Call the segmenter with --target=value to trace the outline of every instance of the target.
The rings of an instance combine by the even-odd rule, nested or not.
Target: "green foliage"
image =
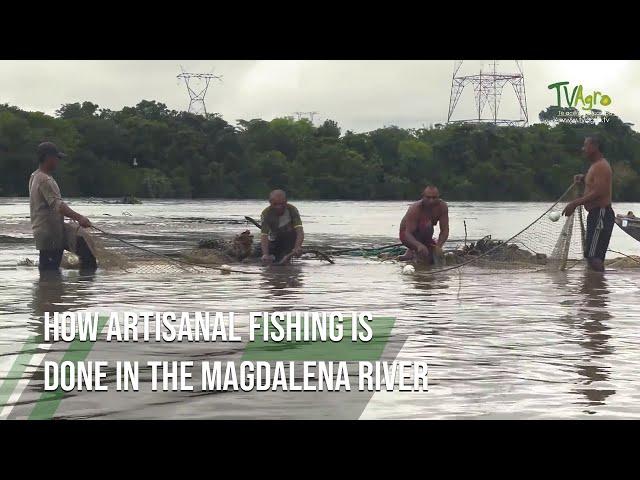
[[[26,195],[28,176],[37,166],[34,152],[37,144],[45,140],[55,141],[68,155],[56,175],[65,196],[108,196],[226,198],[264,198],[272,188],[284,188],[293,198],[346,199],[416,199],[426,184],[437,184],[446,200],[546,200],[554,198],[565,189],[575,173],[584,172],[587,165],[579,153],[585,135],[596,133],[604,140],[605,154],[614,168],[614,196],[616,200],[638,201],[640,197],[640,137],[629,124],[614,116],[599,124],[557,122],[559,109],[550,108],[540,114],[541,123],[526,128],[436,124],[433,128],[403,129],[392,126],[365,133],[343,132],[335,121],[327,120],[317,128],[308,121],[289,118],[238,120],[234,127],[216,114],[201,116],[169,110],[163,103],[145,100],[135,106],[112,111],[89,102],[62,105],[54,117],[38,112],[27,112],[8,105],[0,105],[0,195]]]

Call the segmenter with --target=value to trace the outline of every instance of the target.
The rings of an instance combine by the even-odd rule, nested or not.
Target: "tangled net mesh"
[[[571,216],[565,217],[560,215],[564,203],[575,197],[577,190],[573,184],[562,196],[527,226],[509,239],[502,241],[486,237],[454,252],[447,253],[444,258],[444,265],[438,265],[432,272],[452,270],[471,266],[498,271],[523,270],[535,270],[562,271],[573,267],[583,259],[585,231],[584,214],[582,207],[578,207]]]
[[[83,238],[96,258],[100,268],[107,270],[141,274],[169,274],[189,272],[195,273],[214,270],[233,271],[229,268],[221,268],[228,259],[221,255],[216,255],[210,251],[199,251],[195,249],[190,251],[174,252],[162,252],[160,247],[147,244],[143,246],[139,244],[134,240],[99,230],[88,231],[84,229],[76,227],[73,233],[78,237]]]
[[[514,237],[505,241],[495,241],[490,237],[486,237],[459,250],[445,255],[445,265],[449,268],[462,268],[466,266],[470,266],[503,270],[564,270],[573,266],[583,259],[582,211],[577,211],[572,216],[553,221],[548,218],[542,218]]]

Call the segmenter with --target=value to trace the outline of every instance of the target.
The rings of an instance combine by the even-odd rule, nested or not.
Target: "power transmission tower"
[[[528,116],[524,75],[521,63],[516,60],[515,64],[517,69],[516,73],[497,73],[498,62],[494,60],[492,64],[492,69],[488,72],[483,72],[481,67],[479,74],[469,75],[457,75],[464,61],[459,60],[454,63],[447,123],[488,123],[496,125],[519,125],[526,126],[528,122]],[[463,90],[469,85],[473,87],[475,99],[475,109],[478,117],[462,120],[451,120]],[[499,118],[499,110],[503,88],[508,84],[512,85],[515,93],[519,109],[519,118]],[[486,105],[489,105],[490,115],[485,117],[484,113]]]
[[[320,112],[313,111],[311,112],[295,112],[293,113],[297,116],[297,120],[302,120],[300,119],[305,118],[307,119],[313,124],[314,117]]]
[[[177,76],[179,83],[182,79],[185,83],[190,99],[188,111],[190,113],[207,115],[205,99],[211,79],[216,79],[221,81],[222,76],[215,75],[210,73],[205,74],[201,73],[190,73],[186,72],[181,68],[182,72]]]

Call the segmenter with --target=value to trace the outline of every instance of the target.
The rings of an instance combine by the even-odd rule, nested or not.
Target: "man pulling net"
[[[574,179],[575,183],[584,183],[585,187],[584,195],[569,203],[563,211],[564,215],[571,216],[577,207],[582,205],[588,211],[586,229],[586,239],[584,247],[584,256],[587,260],[589,268],[596,271],[603,272],[605,258],[615,221],[615,215],[611,205],[612,201],[612,170],[608,162],[603,156],[601,140],[595,136],[590,136],[585,138],[582,150],[583,154],[591,163],[586,175],[576,175]]]
[[[449,225],[448,206],[439,196],[439,191],[437,187],[430,185],[424,189],[421,200],[412,204],[407,211],[401,222],[399,236],[401,243],[407,247],[407,251],[397,259],[403,261],[417,259],[429,264],[439,264],[442,257],[442,248],[449,235]],[[440,223],[440,233],[437,241],[433,239],[434,227]]]
[[[65,250],[71,251],[77,254],[80,260],[80,268],[87,271],[94,271],[97,267],[96,259],[79,230],[71,225],[64,222],[64,216],[79,222],[80,227],[90,227],[91,223],[87,218],[71,209],[62,199],[59,187],[52,174],[56,169],[61,158],[67,156],[56,147],[52,142],[44,142],[39,145],[37,151],[39,164],[39,168],[32,173],[29,180],[30,216],[34,239],[39,253],[39,271],[58,271]]]
[[[304,232],[300,215],[296,207],[288,203],[285,191],[277,189],[271,192],[269,198],[270,206],[263,210],[261,217],[261,247],[262,259],[263,263],[286,262],[293,256],[300,256],[302,252],[302,244],[304,240]]]

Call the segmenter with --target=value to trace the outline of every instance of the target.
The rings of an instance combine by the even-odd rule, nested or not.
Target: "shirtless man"
[[[585,138],[582,150],[584,155],[591,163],[586,175],[575,175],[574,182],[585,184],[585,191],[583,196],[569,203],[562,212],[567,216],[572,215],[577,207],[581,205],[588,211],[586,239],[584,257],[588,260],[588,265],[593,271],[604,272],[604,261],[615,221],[615,216],[611,206],[612,200],[612,170],[607,160],[603,157],[601,140],[593,135]]]
[[[398,260],[410,260],[417,256],[430,264],[434,263],[434,260],[442,255],[442,247],[449,237],[449,221],[447,204],[439,198],[438,188],[430,185],[424,189],[421,201],[411,204],[401,222],[399,236],[401,241],[408,249],[404,255],[400,256]],[[440,232],[437,242],[433,240],[434,226],[440,222]]]

